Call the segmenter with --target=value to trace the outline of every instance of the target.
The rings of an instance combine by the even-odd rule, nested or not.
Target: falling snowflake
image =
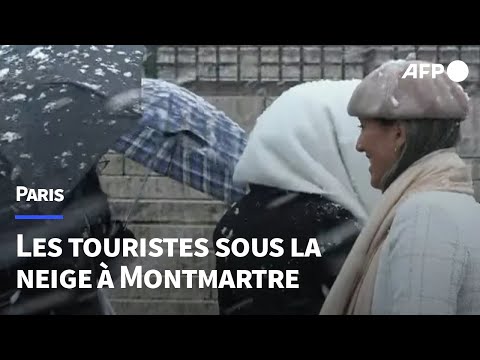
[[[13,141],[18,140],[22,138],[19,134],[15,132],[10,132],[10,131],[5,133],[0,137],[0,141],[5,141],[10,143]]]
[[[27,97],[25,94],[18,94],[13,96],[9,99],[12,101],[25,101]]]
[[[9,69],[7,68],[0,70],[0,80],[3,80],[8,74],[9,73]]]

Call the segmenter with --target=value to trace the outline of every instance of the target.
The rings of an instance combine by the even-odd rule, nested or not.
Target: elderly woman
[[[294,86],[280,95],[259,117],[248,139],[248,143],[235,168],[233,180],[236,184],[248,184],[250,191],[233,205],[219,221],[213,235],[215,241],[222,238],[234,239],[243,238],[254,244],[255,237],[260,240],[259,251],[263,250],[263,238],[270,239],[279,238],[283,240],[282,246],[285,251],[282,256],[255,257],[251,251],[244,257],[216,257],[216,266],[218,271],[255,270],[298,270],[298,289],[260,288],[218,288],[219,309],[221,315],[257,315],[318,314],[326,294],[360,230],[381,193],[369,185],[368,160],[355,150],[355,143],[360,132],[351,116],[346,111],[348,99],[361,80],[340,81],[313,81]],[[292,255],[292,238],[296,238],[299,251],[304,252],[312,237],[317,239],[322,256],[299,258]]]
[[[410,64],[418,60],[404,61],[387,62],[367,76],[354,91],[348,105],[349,114],[359,118],[361,130],[356,149],[365,153],[370,162],[371,185],[383,192],[382,198],[356,241],[319,314],[480,314],[480,205],[475,200],[470,170],[454,151],[460,135],[460,123],[467,118],[469,108],[468,97],[460,86],[449,79],[446,73],[436,77],[428,76],[421,79],[401,78]]]

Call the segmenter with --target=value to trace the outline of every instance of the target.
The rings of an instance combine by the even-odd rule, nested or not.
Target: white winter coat
[[[436,191],[421,193],[413,196],[399,207],[388,236],[381,251],[372,305],[372,314],[480,314],[480,204],[476,202],[472,196],[457,193]]]

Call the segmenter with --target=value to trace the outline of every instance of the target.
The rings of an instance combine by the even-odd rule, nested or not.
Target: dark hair
[[[409,167],[415,162],[428,154],[438,150],[454,147],[457,145],[460,139],[460,120],[456,119],[418,119],[414,120],[399,120],[395,121],[389,120],[378,120],[385,126],[390,126],[396,123],[404,126],[406,131],[406,140],[401,150],[400,156],[387,173],[382,177],[381,187],[383,192]]]

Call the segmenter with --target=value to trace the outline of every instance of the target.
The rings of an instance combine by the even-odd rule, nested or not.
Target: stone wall
[[[158,45],[149,47],[150,54],[149,73],[151,77],[159,77],[176,82],[190,84],[201,82],[213,83],[220,87],[227,83],[240,83],[298,82],[322,78],[329,79],[338,79],[361,78],[374,67],[387,60],[395,58],[405,58],[410,52],[416,52],[418,59],[433,61],[447,66],[452,60],[461,59],[469,65],[470,72],[466,82],[471,83],[477,82],[480,77],[480,46],[461,46],[453,45],[434,46],[396,45],[382,46],[216,46],[164,46]]]
[[[146,182],[142,196],[131,217],[131,226],[137,237],[181,237],[194,238],[203,237],[210,239],[215,224],[225,210],[224,205],[198,192],[167,178],[152,174]],[[189,289],[182,285],[182,289],[162,289],[158,290],[138,289],[116,289],[109,292],[118,314],[217,314],[216,291],[211,289]],[[102,184],[109,195],[115,216],[124,219],[148,171],[132,161],[117,154],[107,154],[110,161],[102,176]],[[271,101],[271,97],[254,94],[238,96],[234,94],[211,96],[198,92],[248,131],[252,128],[256,118]],[[471,164],[476,186],[476,197],[480,202],[480,101],[480,97],[475,96],[472,102],[471,116],[462,126],[463,139],[459,147],[459,151],[466,161]],[[175,258],[144,259],[133,264],[158,269],[198,269],[213,270],[216,261],[212,254],[207,258],[179,258],[178,253]],[[192,56],[203,61],[211,60],[214,65],[217,59],[230,60],[239,59],[238,47],[224,47],[217,53],[216,47],[186,47],[177,52],[177,59],[191,65]],[[272,65],[264,65],[262,74],[268,74],[273,79],[279,70],[278,65],[273,63],[274,58],[278,60],[278,47],[242,47],[240,57],[246,62],[250,59],[250,70],[240,72],[242,76],[255,78],[258,74],[254,59],[258,59],[258,52],[267,59],[272,60]],[[175,71],[169,65],[175,50],[165,48],[158,56],[159,61],[168,64],[159,70],[159,76],[177,82],[184,82],[193,72],[179,65]],[[203,78],[215,80],[213,87],[221,88],[221,84],[235,79],[235,70],[216,70],[215,66],[207,64],[200,71]],[[283,72],[283,76],[295,78],[300,72],[298,62],[300,50],[293,48],[282,50],[282,56],[289,59]],[[340,47],[324,47],[322,56],[331,63],[336,61],[341,63],[342,56],[351,62],[355,53],[361,53],[361,47],[348,47],[350,59],[346,57]],[[312,47],[304,47],[303,59],[319,63],[320,48]],[[376,56],[376,61],[383,60],[392,55],[392,47],[381,47]],[[478,63],[479,53],[478,48],[463,48],[462,56],[469,56]],[[444,51],[443,59],[447,61],[453,60],[456,56],[447,59],[447,53],[457,54],[458,48],[452,47]],[[326,78],[339,72],[334,67],[326,67],[323,74]],[[436,47],[419,49],[420,54],[430,54]],[[305,67],[303,73],[317,77],[318,73]],[[397,55],[401,56],[412,48],[404,49],[397,47]],[[357,75],[361,73],[353,67],[344,74]],[[477,76],[476,67],[470,66],[472,76]],[[296,66],[297,70],[287,70],[290,63]],[[219,81],[211,74],[223,74]],[[195,85],[187,81],[189,87]],[[269,66],[276,70],[267,70]],[[195,65],[195,72],[200,68]]]

